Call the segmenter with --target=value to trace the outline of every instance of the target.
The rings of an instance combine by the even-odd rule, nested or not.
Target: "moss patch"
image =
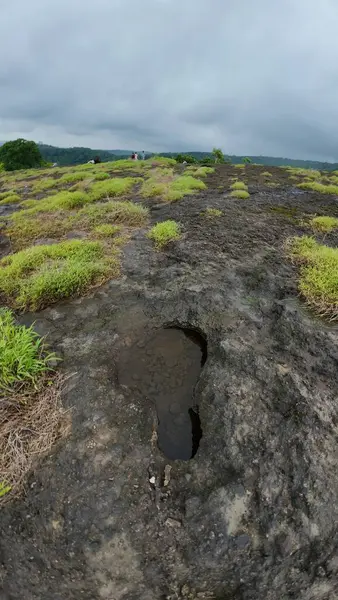
[[[230,196],[235,197],[239,199],[247,199],[251,196],[250,195],[247,191],[241,189],[239,190],[233,190],[230,195]]]

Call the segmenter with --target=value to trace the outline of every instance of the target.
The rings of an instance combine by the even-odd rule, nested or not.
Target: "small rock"
[[[169,527],[175,528],[179,528],[182,526],[181,522],[175,519],[171,518],[167,518],[165,522],[165,526],[166,525]]]

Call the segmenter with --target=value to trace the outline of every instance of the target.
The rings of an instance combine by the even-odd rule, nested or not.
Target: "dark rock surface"
[[[35,320],[38,332],[48,335],[52,346],[64,357],[63,369],[72,374],[64,400],[72,412],[73,429],[29,480],[26,496],[1,510],[0,598],[7,600],[142,600],[215,598],[221,600],[333,600],[338,597],[338,383],[338,329],[315,320],[297,301],[295,270],[284,256],[282,246],[287,236],[304,230],[299,225],[270,211],[271,205],[291,204],[306,211],[306,195],[289,196],[287,191],[257,193],[244,203],[213,191],[155,210],[156,219],[175,218],[183,224],[184,238],[163,253],[155,252],[141,232],[125,249],[124,276],[87,297],[62,304],[23,319],[27,324]],[[159,327],[174,325],[199,330],[208,341],[208,358],[201,371],[194,393],[204,433],[194,460],[169,462],[157,447],[156,401],[144,390],[119,379],[119,367],[127,349],[157,334]],[[223,209],[224,217],[208,221],[200,214],[208,206]]]

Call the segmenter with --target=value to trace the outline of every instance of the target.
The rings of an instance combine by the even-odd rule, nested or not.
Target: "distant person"
[[[139,153],[135,152],[135,156],[134,160],[138,160],[138,154]]]
[[[143,149],[142,154],[142,160],[145,160],[145,152]]]
[[[135,153],[133,152],[130,158],[132,159],[130,160],[135,160]]]
[[[101,159],[100,156],[96,156],[94,159],[94,164],[96,164],[101,163]]]

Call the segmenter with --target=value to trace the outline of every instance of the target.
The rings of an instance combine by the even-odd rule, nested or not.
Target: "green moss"
[[[243,190],[248,191],[248,189],[247,185],[243,182],[238,181],[236,182],[235,182],[230,186],[232,190]]]
[[[319,231],[324,233],[328,233],[338,228],[338,219],[334,217],[328,216],[320,216],[313,218],[310,222],[310,223],[314,230]]]
[[[84,293],[89,287],[99,284],[118,271],[118,262],[112,252],[108,258],[105,254],[103,245],[99,242],[74,240],[58,244],[35,246],[6,257],[0,261],[0,292],[10,306],[20,309],[37,310],[58,300],[77,294]]]
[[[235,190],[231,192],[230,196],[235,197],[239,199],[246,199],[250,197],[250,195],[247,191],[243,190]]]
[[[1,308],[0,311],[0,397],[3,391],[7,391],[25,383],[35,383],[42,374],[49,370],[48,361],[56,356],[45,352],[43,341],[33,330],[33,326],[29,327],[16,324],[12,312],[8,309]]]
[[[148,232],[147,237],[152,240],[157,248],[162,248],[172,241],[178,240],[181,236],[181,230],[179,224],[173,220],[168,220],[163,222],[159,223],[152,227],[150,231]]]
[[[308,236],[303,236],[290,241],[288,247],[289,253],[294,261],[299,262],[300,265],[299,289],[306,302],[320,315],[327,316],[332,320],[338,319],[338,249],[319,244],[315,239]]]

